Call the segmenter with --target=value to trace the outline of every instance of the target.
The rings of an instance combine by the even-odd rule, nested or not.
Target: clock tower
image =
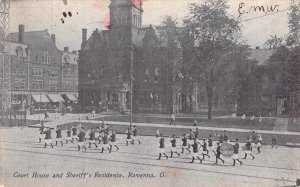
[[[118,44],[124,47],[131,44],[128,42],[132,42],[134,37],[137,35],[138,29],[142,24],[142,15],[143,11],[142,6],[142,1],[144,0],[111,0],[111,3],[109,7],[110,9],[110,23],[109,27],[110,31],[113,35],[112,41],[113,39],[119,40],[114,44]]]

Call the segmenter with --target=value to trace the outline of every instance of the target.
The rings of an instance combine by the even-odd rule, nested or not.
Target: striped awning
[[[33,94],[32,97],[35,101],[35,102],[40,103],[45,103],[50,102],[50,101],[45,94]]]
[[[64,99],[60,96],[62,95],[56,94],[48,94],[49,99],[53,102],[64,102]]]
[[[66,94],[66,96],[67,96],[69,100],[74,101],[78,100],[77,99],[75,95],[73,94]]]

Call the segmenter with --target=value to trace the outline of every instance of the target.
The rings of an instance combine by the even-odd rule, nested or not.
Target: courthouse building
[[[181,81],[177,80],[176,76],[181,67],[182,48],[178,41],[175,51],[169,52],[167,45],[166,29],[162,27],[148,26],[142,26],[143,10],[140,1],[124,0],[111,0],[110,8],[110,24],[107,30],[94,30],[89,38],[87,38],[87,30],[82,28],[82,45],[79,54],[79,104],[84,107],[91,106],[98,107],[103,105],[111,109],[124,111],[130,109],[130,79],[133,78],[133,111],[170,112],[176,110],[181,104]]]

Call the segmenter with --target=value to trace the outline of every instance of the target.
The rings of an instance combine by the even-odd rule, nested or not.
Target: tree
[[[266,42],[263,44],[270,49],[276,49],[282,46],[283,44],[283,40],[285,40],[281,37],[277,37],[277,35],[270,35]]]
[[[200,80],[205,84],[207,97],[208,113],[208,119],[212,118],[213,95],[216,84],[221,77],[219,73],[222,72],[232,64],[230,60],[234,51],[240,44],[240,26],[238,21],[228,14],[228,7],[226,0],[209,0],[204,4],[197,4],[195,3],[191,4],[189,9],[190,13],[184,20],[185,34],[187,34],[189,39],[194,39],[192,50],[194,58],[191,64],[191,73],[194,79]]]
[[[159,36],[161,37],[161,41],[166,42],[167,48],[168,58],[168,62],[166,63],[168,72],[167,75],[167,79],[170,84],[169,85],[167,89],[167,93],[168,101],[172,106],[170,110],[173,111],[177,109],[177,107],[173,108],[176,104],[175,100],[176,100],[178,94],[181,90],[180,79],[182,79],[177,76],[180,72],[182,63],[181,64],[182,56],[182,49],[178,37],[179,39],[178,29],[177,24],[178,24],[177,20],[173,18],[170,16],[165,16],[162,20],[161,24],[162,28]]]
[[[289,16],[288,20],[289,28],[289,32],[286,40],[288,46],[295,46],[299,45],[300,41],[300,0],[298,3],[294,0],[291,0],[288,16]]]

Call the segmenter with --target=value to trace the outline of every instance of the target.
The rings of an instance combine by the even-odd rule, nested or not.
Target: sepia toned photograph
[[[289,187],[300,186],[300,0],[0,0],[0,187],[83,187],[87,186],[120,187],[197,187],[205,186],[228,187],[236,186]]]

